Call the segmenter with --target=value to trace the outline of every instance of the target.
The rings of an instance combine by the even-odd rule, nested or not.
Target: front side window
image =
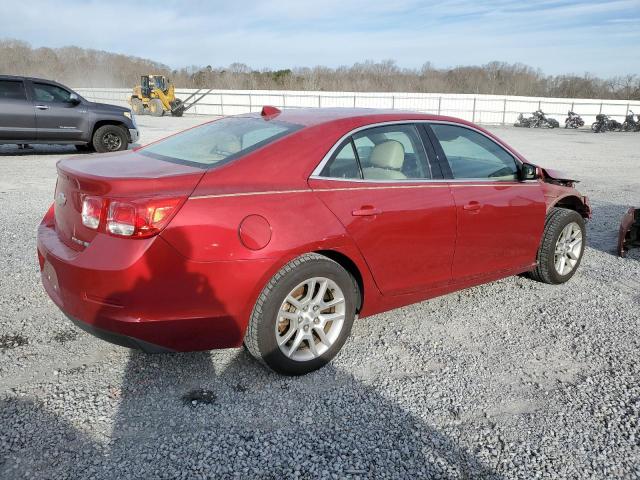
[[[297,130],[300,126],[282,122],[268,121],[258,118],[235,118],[231,117],[215,121],[180,133],[150,145],[140,150],[141,154],[164,160],[207,168],[229,161],[272,142],[293,131]]]
[[[369,180],[396,180],[431,179],[432,177],[426,154],[419,134],[415,125],[390,125],[371,128],[358,132],[348,139],[336,151],[322,171],[320,176],[334,178],[349,178]]]
[[[516,162],[512,155],[499,145],[484,135],[465,127],[445,124],[432,124],[431,127],[441,146],[447,158],[454,179],[478,179],[501,180],[514,180],[518,178],[518,170]]]
[[[0,100],[6,99],[7,100],[26,100],[26,95],[23,82],[14,80],[0,80]]]
[[[39,83],[34,83],[33,86],[35,100],[39,102],[60,102],[62,103],[69,102],[71,92],[55,85]]]

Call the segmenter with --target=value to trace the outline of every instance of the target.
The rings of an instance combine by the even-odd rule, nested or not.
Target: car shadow
[[[90,434],[83,431],[60,414],[49,408],[40,400],[15,396],[6,396],[0,399],[0,423],[2,427],[0,437],[0,478],[7,480],[31,478],[43,479],[78,478],[90,478],[100,470],[100,461],[106,457],[106,449],[94,440]],[[7,429],[7,424],[14,428]]]
[[[119,399],[111,433],[104,442],[96,441],[95,435],[51,412],[41,402],[11,397],[0,401],[0,420],[13,425],[20,419],[18,428],[3,433],[4,438],[0,445],[0,477],[7,480],[22,478],[228,478],[266,479],[295,478],[364,478],[468,478],[501,479],[501,475],[451,438],[383,394],[375,386],[365,384],[332,364],[305,377],[285,377],[272,373],[256,362],[243,350],[154,355],[130,351],[119,391],[112,391]]]
[[[32,145],[31,148],[21,149],[16,145],[0,145],[0,157],[7,156],[32,156],[36,155],[40,156],[74,154],[82,154],[76,150],[74,146],[64,145]]]
[[[122,397],[115,421],[108,455],[115,479],[125,476],[129,467],[120,470],[118,466],[132,463],[141,477],[154,477],[163,472],[186,473],[188,477],[196,476],[203,469],[215,477],[226,478],[245,472],[243,478],[317,478],[331,475],[378,478],[386,475],[412,477],[501,478],[498,474],[458,444],[370,386],[331,365],[304,377],[282,377],[257,364],[244,350],[224,352],[168,355],[158,358],[135,352],[130,353],[123,380]],[[152,461],[138,460],[151,457]]]

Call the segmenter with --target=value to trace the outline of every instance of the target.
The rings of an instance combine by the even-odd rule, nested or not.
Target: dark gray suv
[[[109,152],[123,150],[138,140],[139,135],[133,114],[130,109],[108,104],[96,103],[88,101],[70,89],[56,82],[35,78],[0,75],[0,144],[64,144],[75,145],[78,150],[94,150],[98,152]]]

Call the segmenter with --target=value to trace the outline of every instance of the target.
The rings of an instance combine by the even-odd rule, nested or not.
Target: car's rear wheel
[[[586,242],[586,232],[584,220],[580,214],[572,210],[554,207],[547,217],[541,244],[538,251],[537,258],[538,266],[529,274],[533,279],[550,284],[559,284],[568,281],[575,273],[581,262]]]
[[[94,134],[92,144],[96,151],[100,153],[112,152],[124,150],[128,147],[128,138],[123,128],[115,125],[105,125],[98,128]]]
[[[288,263],[270,280],[261,293],[254,307],[244,341],[247,348],[254,357],[279,373],[290,375],[301,375],[315,370],[325,365],[338,353],[349,335],[355,315],[358,286],[352,276],[335,261],[318,254],[305,254]]]

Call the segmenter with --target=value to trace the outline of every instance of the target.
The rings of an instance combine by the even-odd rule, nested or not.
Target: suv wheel
[[[115,125],[105,125],[100,127],[95,131],[92,142],[94,147],[97,152],[101,153],[121,151],[126,149],[128,145],[128,138],[123,128]]]
[[[538,266],[529,274],[533,279],[550,284],[559,284],[568,281],[575,273],[581,262],[585,246],[586,236],[585,222],[581,215],[575,211],[562,208],[553,208],[547,217],[541,244],[537,256]]]
[[[355,317],[356,301],[358,297],[358,287],[352,276],[337,263],[329,258],[316,254],[305,254],[288,263],[270,280],[261,293],[254,307],[244,342],[250,353],[258,360],[277,372],[289,375],[303,375],[324,366],[338,353],[349,335]]]

